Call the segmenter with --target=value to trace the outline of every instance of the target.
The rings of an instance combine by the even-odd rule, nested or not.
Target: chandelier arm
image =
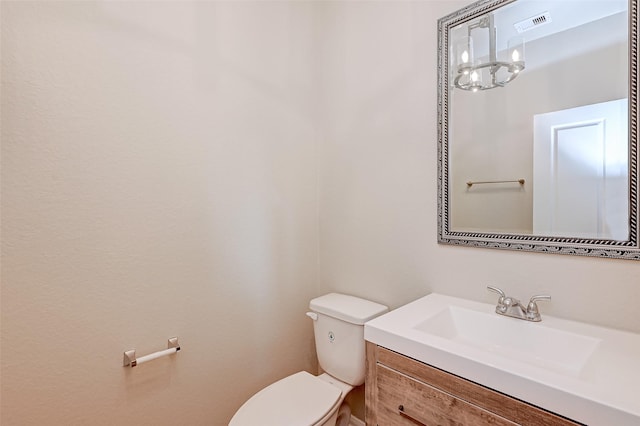
[[[472,67],[465,69],[466,73],[458,72],[454,78],[454,86],[460,89],[468,91],[481,91],[491,89],[497,87],[503,87],[508,83],[514,80],[522,69],[524,69],[524,66],[516,66],[516,64],[500,61],[492,61],[490,62],[482,63]],[[460,82],[464,75],[469,75],[471,72],[481,70],[489,67],[489,71],[492,77],[491,83],[487,85],[475,84],[470,81],[468,83]],[[504,80],[498,81],[497,78],[497,72],[502,68],[506,68],[509,74]]]

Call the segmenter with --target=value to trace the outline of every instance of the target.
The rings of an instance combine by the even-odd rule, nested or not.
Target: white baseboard
[[[351,416],[349,426],[365,426],[365,422],[353,416]]]

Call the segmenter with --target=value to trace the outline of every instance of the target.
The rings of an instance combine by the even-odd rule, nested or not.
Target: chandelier
[[[453,86],[460,89],[474,92],[491,89],[498,87],[503,87],[508,83],[516,78],[525,67],[524,56],[524,39],[520,37],[511,38],[508,42],[506,55],[506,60],[498,60],[497,43],[497,32],[495,27],[493,14],[488,14],[468,26],[467,36],[455,40],[452,46],[452,58]],[[474,50],[474,40],[472,36],[472,31],[477,31],[488,30],[488,52],[480,59],[475,59]]]

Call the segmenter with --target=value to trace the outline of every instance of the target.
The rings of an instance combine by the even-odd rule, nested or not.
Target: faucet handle
[[[535,321],[541,321],[541,317],[539,312],[538,307],[536,302],[540,300],[551,300],[551,296],[547,295],[536,295],[531,297],[526,310],[526,315],[528,320]]]
[[[507,307],[505,304],[505,300],[507,299],[506,295],[503,290],[499,288],[490,286],[487,286],[487,289],[496,293],[500,295],[495,309],[496,313],[503,314],[507,311]]]
[[[503,300],[506,296],[506,295],[503,290],[500,289],[500,288],[489,286],[487,286],[487,289],[494,292],[499,294],[500,295],[500,299]]]

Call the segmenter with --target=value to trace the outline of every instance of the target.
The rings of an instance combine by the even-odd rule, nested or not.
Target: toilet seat
[[[310,426],[315,425],[326,417],[342,400],[342,391],[336,387],[317,377],[303,371],[280,380],[261,390],[248,400],[236,413],[228,426],[281,426],[285,425],[298,426]]]

